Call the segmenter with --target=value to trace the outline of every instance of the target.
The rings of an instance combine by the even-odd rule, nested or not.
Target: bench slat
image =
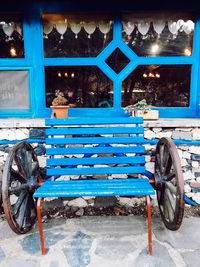
[[[130,124],[143,123],[143,117],[123,117],[101,118],[94,118],[88,117],[90,118],[75,118],[57,119],[46,119],[45,121],[45,125],[48,126],[68,125],[93,125],[100,124],[98,125],[110,124],[108,125],[115,124]]]
[[[143,166],[133,166],[129,167],[101,167],[83,168],[53,168],[47,169],[47,174],[48,176],[57,175],[83,175],[103,174],[119,174],[128,173],[126,174],[133,173],[144,173],[145,171],[145,167]]]
[[[143,156],[135,156],[133,157],[102,157],[82,158],[57,158],[47,159],[47,166],[55,166],[74,165],[84,165],[103,164],[136,164],[136,163],[140,164],[144,164],[145,162],[145,157]]]
[[[128,146],[116,147],[110,146],[112,147],[81,147],[63,148],[47,148],[46,150],[46,154],[49,155],[58,155],[77,154],[107,154],[114,153],[112,154],[123,153],[133,153],[144,154],[145,152],[145,148],[142,146]]]
[[[54,128],[46,129],[45,131],[46,135],[75,135],[82,134],[80,135],[91,134],[137,134],[135,133],[140,134],[144,133],[144,128],[142,127],[110,127],[104,128],[106,127],[91,128],[92,127],[88,128]]]
[[[54,181],[46,182],[40,187],[36,191],[33,196],[34,198],[43,197],[59,197],[66,196],[70,197],[77,196],[110,196],[115,195],[113,196],[120,195],[154,195],[155,193],[152,187],[149,183],[148,179],[127,179],[125,183],[121,183],[117,180],[110,182],[112,180],[106,180],[96,181],[88,180],[91,182],[85,181],[76,181],[76,188],[70,186],[71,182],[73,184],[75,183],[71,181]],[[123,185],[123,187],[119,186]]]
[[[144,137],[142,136],[136,136],[132,137],[83,137],[65,138],[46,138],[46,144],[134,144],[132,143],[136,144],[143,143],[144,141]]]

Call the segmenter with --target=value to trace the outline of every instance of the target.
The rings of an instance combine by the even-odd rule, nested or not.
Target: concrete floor
[[[40,244],[37,223],[27,235],[17,235],[10,230],[6,221],[2,220],[0,223],[0,266],[13,267],[69,267],[130,267],[168,267],[179,266],[198,267],[200,258],[200,218],[195,217],[191,218],[184,218],[183,224],[179,230],[175,232],[167,230],[163,225],[160,218],[152,217],[153,245],[153,256],[148,256],[147,237],[147,221],[145,217],[133,216],[120,217],[82,217],[74,219],[69,219],[59,218],[50,220],[44,224],[45,245],[49,248],[47,255],[42,256],[40,250]]]

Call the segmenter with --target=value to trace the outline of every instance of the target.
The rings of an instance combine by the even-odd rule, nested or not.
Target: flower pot
[[[68,110],[69,106],[68,105],[64,105],[62,106],[49,106],[51,107],[53,111],[52,112],[52,116],[50,117],[55,118],[67,118],[68,116]]]
[[[147,112],[145,112],[141,110],[135,110],[134,112],[134,116],[139,117],[143,117],[144,120],[157,120],[159,117],[159,111],[157,110],[147,110]]]

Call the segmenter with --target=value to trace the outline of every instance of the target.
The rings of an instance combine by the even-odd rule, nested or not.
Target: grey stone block
[[[197,267],[198,265],[198,264],[200,257],[200,250],[196,250],[198,251],[182,252],[181,254],[187,266],[188,267]]]
[[[45,145],[39,144],[34,150],[37,156],[41,156],[45,154],[46,150],[44,146]]]
[[[178,131],[174,131],[172,134],[172,139],[181,140],[192,140],[192,133],[190,132]]]
[[[64,247],[66,248],[63,248],[63,252],[66,258],[69,265],[69,266],[74,267],[84,267],[88,266],[89,263],[90,265],[90,257],[89,252],[91,248],[93,240],[94,239],[90,236],[85,234],[80,231],[79,231],[73,236],[73,240],[69,243],[71,244]]]
[[[154,252],[152,256],[146,253],[148,253],[148,247],[144,249],[136,259],[135,265],[133,266],[138,267],[145,267],[143,266],[150,267],[174,267],[176,266],[172,259],[169,255],[167,248],[155,241],[152,242],[153,250]]]
[[[114,239],[112,240],[107,240],[99,242],[95,251],[95,254],[103,258],[110,260],[122,260],[126,257],[128,253],[133,253],[136,248],[135,248],[131,242],[125,241],[121,241],[118,239]]]
[[[114,196],[97,196],[95,199],[94,203],[94,207],[98,207],[96,208],[103,207],[111,207],[116,205],[117,203],[117,198]]]
[[[192,154],[191,157],[192,160],[196,161],[200,161],[200,155]]]
[[[45,139],[45,129],[37,128],[32,128],[34,129],[30,129],[29,136],[30,139]]]

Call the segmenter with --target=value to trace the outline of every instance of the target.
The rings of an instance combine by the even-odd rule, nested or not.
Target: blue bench
[[[49,177],[35,192],[33,197],[38,198],[37,205],[37,212],[40,235],[42,254],[45,254],[47,250],[44,245],[43,233],[41,215],[41,205],[45,197],[69,197],[92,196],[139,196],[145,196],[147,201],[148,227],[148,231],[149,253],[152,254],[151,217],[150,196],[155,194],[154,190],[147,178],[141,178],[141,175],[146,173],[145,167],[144,146],[141,145],[144,143],[144,129],[139,125],[143,122],[143,118],[123,117],[125,118],[78,118],[56,119],[46,119],[46,144],[50,147],[46,149],[46,153],[49,157],[47,160],[47,174]],[[116,179],[103,179],[101,180],[93,179],[93,175],[102,175],[127,174],[138,174],[138,178]],[[85,179],[75,180],[56,180],[64,175],[68,176],[79,175]],[[83,157],[76,157],[79,153]]]

